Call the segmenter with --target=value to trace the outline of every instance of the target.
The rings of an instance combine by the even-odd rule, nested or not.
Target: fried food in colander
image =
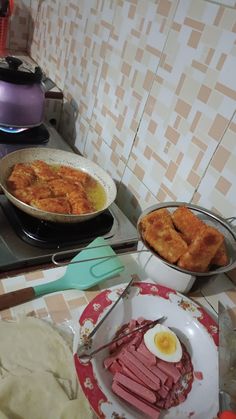
[[[194,214],[191,210],[184,206],[180,206],[172,214],[165,208],[156,210],[144,216],[140,221],[139,226],[142,238],[155,252],[168,262],[176,265],[183,269],[194,272],[208,272],[212,265],[223,266],[228,265],[228,259],[227,250],[224,241],[224,236],[215,228],[207,225]]]
[[[182,235],[182,236],[189,245],[192,241],[200,231],[205,225],[200,219],[193,214],[191,210],[186,207],[182,206],[183,207],[179,207],[172,213],[171,217],[174,224],[176,228]]]
[[[150,213],[142,219],[140,224],[143,231],[147,230],[147,228],[151,225],[152,225],[158,221],[162,221],[165,225],[166,226],[168,226],[172,228],[174,227],[171,216],[168,210],[164,208],[163,209],[159,209],[154,211]]]
[[[179,207],[173,212],[172,217],[173,222],[176,228],[182,235],[185,241],[190,245],[197,235],[201,233],[199,232],[206,227],[206,224],[201,220],[194,214],[192,212],[189,208],[182,206],[184,207]],[[212,265],[222,266],[226,266],[228,263],[228,259],[226,247],[224,242],[224,240],[214,256],[211,262]]]
[[[204,227],[196,236],[188,248],[187,252],[181,255],[178,261],[178,266],[182,268],[190,271],[199,272],[208,272],[210,264],[212,260],[220,246],[223,242],[224,238],[221,233],[214,228],[209,226]]]
[[[169,262],[173,263],[177,262],[180,257],[187,249],[187,245],[178,233],[172,228],[166,225],[162,221],[158,221],[147,228],[144,234],[145,240],[150,244],[153,249]]]
[[[141,225],[142,233],[143,237],[148,244],[158,253],[166,260],[171,263],[175,263],[180,257],[187,249],[187,245],[180,235],[175,231],[171,218],[170,213],[165,209],[160,209],[153,212],[144,217],[141,221]]]

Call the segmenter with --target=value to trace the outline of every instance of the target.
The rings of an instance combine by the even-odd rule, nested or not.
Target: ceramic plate
[[[216,417],[218,410],[218,326],[205,310],[178,292],[156,284],[138,282],[133,284],[127,297],[119,303],[106,320],[95,335],[93,341],[93,349],[111,340],[119,327],[130,320],[142,316],[147,319],[153,320],[162,315],[168,316],[164,324],[175,331],[187,348],[190,354],[194,369],[194,379],[192,388],[186,400],[181,404],[168,410],[162,411],[161,418],[170,419],[212,419]],[[140,419],[144,416],[134,408],[117,397],[111,390],[112,374],[103,368],[103,360],[108,354],[108,350],[103,350],[90,362],[82,364],[75,355],[76,368],[81,386],[92,407],[100,418]],[[80,317],[80,334],[81,338],[89,333],[122,291],[123,286],[117,286],[103,291],[90,302]]]

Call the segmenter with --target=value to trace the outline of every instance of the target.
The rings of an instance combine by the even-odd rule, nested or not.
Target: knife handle
[[[4,294],[0,295],[0,310],[4,310],[9,308],[26,302],[31,300],[35,298],[35,292],[33,287],[29,287],[27,288],[26,288],[14,291]]]
[[[221,413],[220,414],[219,419],[236,419],[236,413],[226,410],[228,411],[225,411]]]

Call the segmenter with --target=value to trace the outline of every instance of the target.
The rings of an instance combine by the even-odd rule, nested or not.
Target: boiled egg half
[[[157,324],[152,328],[147,331],[144,335],[144,342],[149,351],[157,357],[162,360],[169,362],[178,362],[182,357],[182,348],[179,340],[175,333],[169,329],[169,328],[159,324]]]

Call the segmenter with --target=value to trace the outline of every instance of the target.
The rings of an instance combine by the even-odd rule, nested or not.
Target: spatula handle
[[[9,308],[31,300],[35,298],[35,292],[33,287],[30,287],[26,288],[14,291],[4,294],[0,295],[0,310],[8,309]]]

